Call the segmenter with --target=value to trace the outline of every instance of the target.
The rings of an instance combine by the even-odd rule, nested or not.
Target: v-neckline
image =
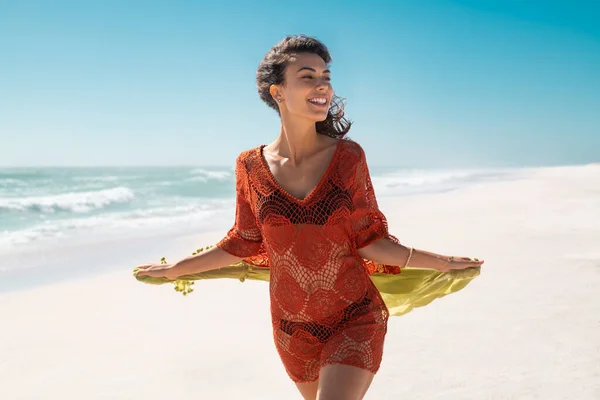
[[[292,200],[298,203],[303,204],[307,203],[318,191],[327,179],[336,161],[342,145],[342,139],[338,139],[334,153],[325,171],[313,189],[302,199],[298,198],[287,191],[277,180],[273,174],[265,157],[263,151],[266,146],[265,144],[258,147],[258,154],[262,164],[266,171],[269,178],[272,182],[281,192]]]

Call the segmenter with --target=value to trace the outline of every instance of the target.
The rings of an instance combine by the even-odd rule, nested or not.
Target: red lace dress
[[[262,155],[263,146],[241,153],[236,162],[236,183],[237,197],[235,224],[224,239],[216,246],[253,264],[270,267],[270,297],[274,337],[277,350],[290,377],[296,382],[314,381],[318,378],[320,368],[328,364],[338,363],[359,367],[375,373],[380,365],[387,326],[388,311],[380,294],[368,276],[376,270],[380,272],[399,273],[399,267],[378,266],[361,258],[357,250],[381,238],[397,239],[389,235],[385,218],[378,208],[363,150],[357,143],[349,140],[340,140],[327,170],[313,191],[304,199],[300,200],[286,192],[276,181]]]

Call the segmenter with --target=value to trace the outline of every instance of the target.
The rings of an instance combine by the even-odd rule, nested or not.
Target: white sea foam
[[[3,178],[1,179],[0,180],[0,185],[2,185],[7,184],[5,185],[12,184],[19,184],[23,182],[20,180],[15,179],[11,178]]]
[[[214,171],[203,169],[195,169],[190,172],[193,176],[186,181],[195,182],[206,182],[211,179],[218,180],[224,180],[229,179],[232,175],[231,171]]]
[[[82,182],[114,182],[122,180],[131,179],[136,177],[134,176],[77,176],[72,178],[73,181]]]
[[[25,212],[30,212],[53,213],[59,211],[67,211],[77,213],[84,213],[103,208],[111,204],[118,203],[126,203],[134,199],[135,195],[131,189],[124,187],[118,187],[116,188],[93,191],[64,193],[55,195],[24,197],[0,197],[0,209]]]
[[[0,189],[7,190],[15,189],[19,189],[30,186],[30,182],[26,181],[26,180],[10,178],[0,178]]]
[[[0,254],[29,251],[34,249],[54,248],[69,245],[82,245],[110,240],[121,239],[128,240],[134,238],[172,236],[195,233],[213,227],[218,223],[224,226],[232,221],[233,200],[207,200],[200,203],[169,207],[161,207],[123,212],[106,213],[95,216],[85,216],[54,220],[48,220],[30,227],[14,231],[0,232]],[[5,266],[0,270],[15,267]]]
[[[373,183],[378,195],[400,195],[420,193],[442,192],[468,186],[475,183],[511,179],[524,174],[525,170],[498,169],[494,170],[423,170],[414,169],[410,170],[404,170],[372,177]]]

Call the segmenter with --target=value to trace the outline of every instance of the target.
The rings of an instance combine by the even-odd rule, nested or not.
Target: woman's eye
[[[301,78],[306,79],[311,79],[311,80],[315,78],[312,76],[305,76]],[[325,77],[323,78],[327,81],[331,81],[331,77]]]

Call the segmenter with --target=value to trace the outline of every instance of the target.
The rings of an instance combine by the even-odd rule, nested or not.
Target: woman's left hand
[[[442,272],[448,272],[452,270],[461,270],[474,267],[479,267],[485,262],[482,260],[478,260],[477,258],[461,257],[453,257],[453,256],[445,259],[441,259],[442,263],[441,267],[438,269]]]

